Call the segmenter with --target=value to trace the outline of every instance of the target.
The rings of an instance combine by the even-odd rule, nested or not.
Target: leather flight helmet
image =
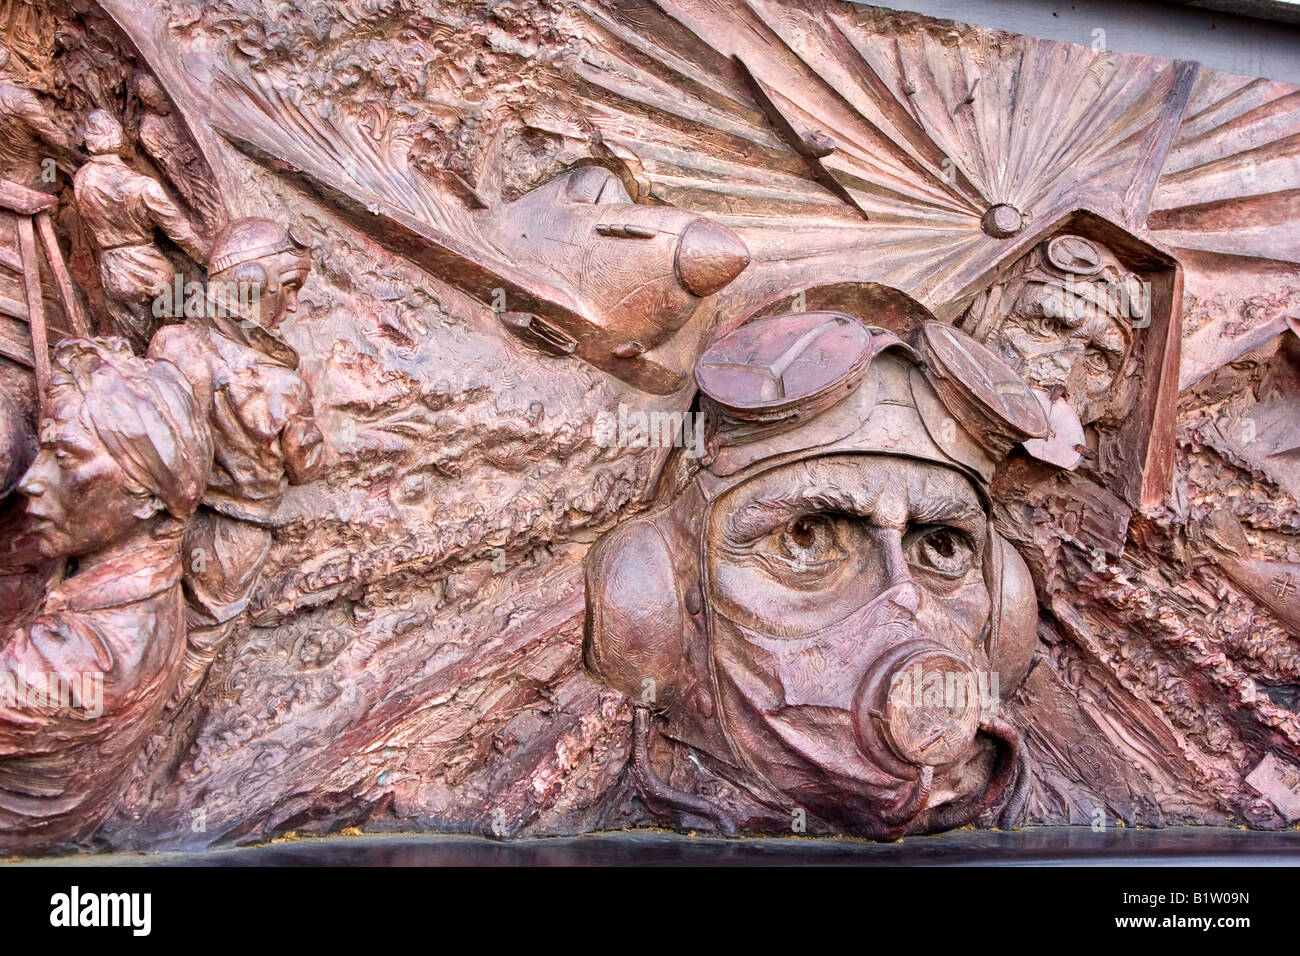
[[[656,512],[623,523],[599,541],[586,558],[587,617],[583,656],[590,675],[661,715],[668,735],[708,751],[713,757],[740,766],[717,720],[705,548],[710,511],[721,493],[771,468],[812,457],[852,453],[896,455],[943,465],[966,474],[989,507],[988,486],[997,462],[1018,441],[1046,433],[1042,410],[1013,371],[968,335],[948,326],[926,329],[917,352],[891,333],[839,312],[815,312],[756,319],[720,339],[701,358],[695,371],[709,438],[703,465],[675,499]],[[983,647],[1005,694],[1026,675],[1036,637],[1037,601],[1027,565],[1013,547],[998,535],[989,519],[984,573],[993,607]],[[967,363],[982,367],[972,383]]]

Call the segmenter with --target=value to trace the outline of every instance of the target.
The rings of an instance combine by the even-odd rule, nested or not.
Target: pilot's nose
[[[701,297],[713,294],[730,284],[750,263],[749,250],[739,236],[727,227],[707,218],[698,218],[688,225],[681,237],[676,259],[677,272],[684,285],[692,292]]]
[[[909,617],[916,614],[921,600],[921,591],[913,580],[911,570],[903,550],[903,529],[899,527],[884,527],[876,529],[872,534],[873,545],[884,575],[883,587],[890,591],[890,608],[904,610]],[[896,495],[897,491],[885,492]]]
[[[860,751],[876,764],[903,778],[912,778],[919,767],[944,765],[958,759],[970,749],[978,732],[981,706],[975,671],[963,655],[943,646],[927,633],[917,617],[922,595],[898,554],[895,561],[887,560],[891,585],[878,615],[862,638],[880,649],[856,688],[852,705],[853,730]]]
[[[1085,351],[1086,345],[1080,340],[1072,338],[1062,347],[1055,352],[1053,357],[1059,367],[1063,369],[1071,369],[1080,355]]]

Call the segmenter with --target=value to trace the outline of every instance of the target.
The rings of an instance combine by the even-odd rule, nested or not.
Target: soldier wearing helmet
[[[990,352],[956,329],[934,322],[925,325],[914,348],[885,331],[832,311],[753,320],[714,343],[695,367],[709,447],[698,471],[683,455],[665,479],[675,498],[659,512],[624,523],[596,544],[587,560],[586,667],[596,679],[631,696],[635,706],[632,771],[649,808],[686,815],[690,827],[709,821],[727,833],[787,831],[801,819],[809,832],[841,832],[881,839],[963,825],[1006,802],[1021,774],[1018,733],[997,712],[998,703],[1026,674],[1035,637],[1036,600],[1024,561],[993,529],[988,491],[996,461],[1017,443],[1046,433],[1047,421],[1026,384]]]
[[[179,325],[164,326],[154,338],[148,354],[171,359],[187,375],[208,411],[214,438],[215,466],[201,506],[187,530],[185,588],[188,601],[189,647],[179,694],[186,694],[201,677],[247,605],[271,543],[270,525],[286,487],[311,481],[322,469],[325,447],[315,420],[310,388],[298,371],[298,355],[278,333],[282,321],[296,310],[298,294],[311,269],[310,246],[298,233],[268,219],[248,218],[232,222],[217,236],[209,266],[209,293],[206,307]]]

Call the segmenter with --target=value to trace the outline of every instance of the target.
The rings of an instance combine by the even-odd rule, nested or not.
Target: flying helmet
[[[997,463],[1017,443],[1046,435],[1048,425],[1038,400],[1008,366],[965,333],[936,321],[924,324],[913,345],[844,313],[823,311],[756,319],[718,340],[699,360],[695,372],[708,443],[702,466],[687,478],[668,478],[677,495],[664,509],[622,524],[598,542],[587,558],[587,615],[584,651],[588,673],[644,704],[660,717],[668,735],[735,767],[744,766],[717,710],[719,694],[713,655],[713,619],[708,603],[706,536],[713,507],[724,492],[768,470],[813,457],[859,453],[900,456],[953,468],[968,477],[989,510],[988,487]],[[1001,674],[1004,694],[1026,675],[1036,630],[1038,604],[1024,559],[995,532],[989,519],[984,574],[993,609],[982,645],[991,669]]]
[[[239,265],[287,253],[309,261],[312,245],[293,225],[288,227],[269,219],[251,217],[236,220],[228,224],[218,236],[213,246],[208,266],[209,274],[214,280],[222,274]]]

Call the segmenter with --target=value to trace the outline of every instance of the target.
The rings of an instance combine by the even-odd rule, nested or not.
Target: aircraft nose
[[[749,250],[738,235],[723,225],[706,218],[699,218],[690,223],[682,234],[676,260],[678,275],[689,290],[699,296],[706,296],[721,290],[736,278],[750,262]]]

